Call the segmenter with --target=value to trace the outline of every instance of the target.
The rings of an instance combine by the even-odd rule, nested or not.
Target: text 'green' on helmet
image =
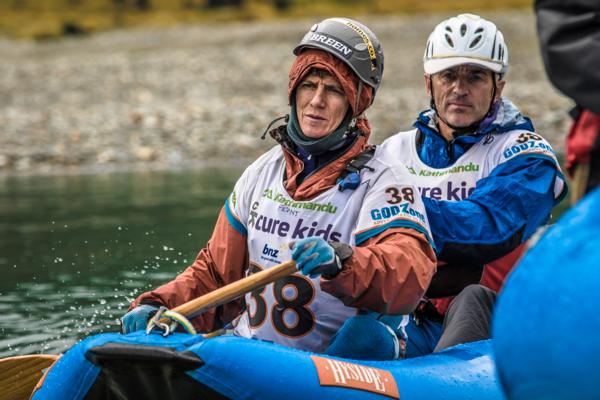
[[[501,75],[506,74],[508,67],[508,50],[502,34],[493,23],[473,14],[462,14],[446,20],[437,25],[429,37],[423,59],[425,73],[430,75],[455,66],[466,64],[478,65]]]
[[[323,50],[342,60],[355,72],[361,81],[373,88],[374,96],[382,80],[384,65],[383,51],[379,41],[373,32],[363,24],[355,20],[344,18],[328,18],[314,25],[294,49],[294,54],[298,55],[304,48],[311,48]]]

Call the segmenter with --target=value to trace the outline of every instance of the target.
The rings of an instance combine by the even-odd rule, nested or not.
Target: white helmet
[[[508,68],[508,50],[502,34],[493,23],[473,14],[462,14],[446,20],[437,25],[429,37],[423,59],[425,73],[430,75],[455,66],[465,64],[473,64],[481,66],[500,74],[501,76],[505,74]]]

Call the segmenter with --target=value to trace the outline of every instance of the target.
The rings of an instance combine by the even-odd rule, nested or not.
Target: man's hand
[[[304,275],[308,275],[312,278],[322,275],[327,278],[335,276],[341,269],[341,263],[339,259],[336,255],[333,247],[327,243],[324,239],[317,237],[309,237],[289,244],[292,251],[292,258],[296,263],[297,267]]]
[[[147,323],[150,318],[157,312],[158,308],[153,306],[147,305],[140,305],[127,313],[121,318],[122,328],[122,332],[126,334],[136,331],[146,329]]]

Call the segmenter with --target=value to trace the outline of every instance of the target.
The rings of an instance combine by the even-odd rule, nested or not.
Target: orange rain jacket
[[[407,314],[414,310],[425,292],[436,269],[435,254],[423,233],[407,228],[391,228],[355,247],[353,255],[344,261],[342,271],[332,279],[321,278],[321,289],[336,297],[348,306],[389,314]],[[285,188],[293,199],[299,201],[309,200],[336,185],[336,181],[348,162],[355,158],[367,148],[370,129],[367,119],[361,114],[371,104],[372,92],[370,87],[358,85],[356,75],[341,61],[330,54],[319,50],[306,50],[297,57],[289,73],[290,83],[288,89],[289,98],[293,95],[295,87],[312,68],[322,68],[334,75],[342,85],[357,120],[357,125],[364,134],[357,139],[353,146],[337,159],[307,177],[299,186],[295,180],[304,167],[303,162],[282,144],[286,163],[286,175]],[[246,238],[229,224],[224,209],[222,209],[211,237],[192,265],[170,282],[140,296],[131,304],[131,309],[141,303],[166,306],[172,308],[245,277],[248,266],[248,249]],[[199,332],[205,332],[217,329],[230,322],[244,310],[244,300],[242,298],[198,316],[191,321]]]
[[[355,247],[352,256],[344,262],[342,271],[331,280],[321,278],[321,286],[323,290],[339,298],[348,306],[367,309],[388,314],[404,314],[412,312],[418,304],[426,289],[436,268],[435,254],[424,235],[410,228],[391,228]],[[201,250],[193,264],[170,282],[140,296],[131,304],[132,308],[142,303],[166,306],[172,308],[244,277],[248,266],[248,250],[246,238],[230,225],[222,208],[212,235],[205,248]],[[298,201],[308,200],[335,186],[336,179],[347,163],[364,150],[367,144],[367,136],[361,136],[350,150],[337,160],[310,176],[297,187],[295,178],[303,167],[302,161],[285,149],[287,179],[285,186],[291,196]],[[243,298],[194,318],[192,322],[198,331],[205,332],[217,329],[231,321],[244,310]]]

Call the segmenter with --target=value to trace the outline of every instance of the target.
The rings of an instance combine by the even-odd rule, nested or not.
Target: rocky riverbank
[[[218,25],[188,26],[159,30],[116,31],[87,37],[44,42],[17,42],[0,40],[0,174],[74,173],[118,169],[167,169],[197,167],[204,165],[243,165],[273,145],[271,139],[262,141],[258,138],[271,120],[287,112],[287,73],[293,59],[291,50],[315,20],[262,23],[237,23]],[[428,103],[423,86],[421,57],[429,31],[447,15],[360,18],[379,35],[385,51],[385,70],[383,84],[373,107],[368,114],[374,130],[372,141],[377,143],[396,132],[410,127],[416,115]],[[497,23],[507,39],[510,55],[510,65],[505,93],[532,119],[538,131],[560,152],[570,122],[566,113],[572,103],[556,91],[548,82],[541,63],[532,13],[511,11],[482,14]]]

